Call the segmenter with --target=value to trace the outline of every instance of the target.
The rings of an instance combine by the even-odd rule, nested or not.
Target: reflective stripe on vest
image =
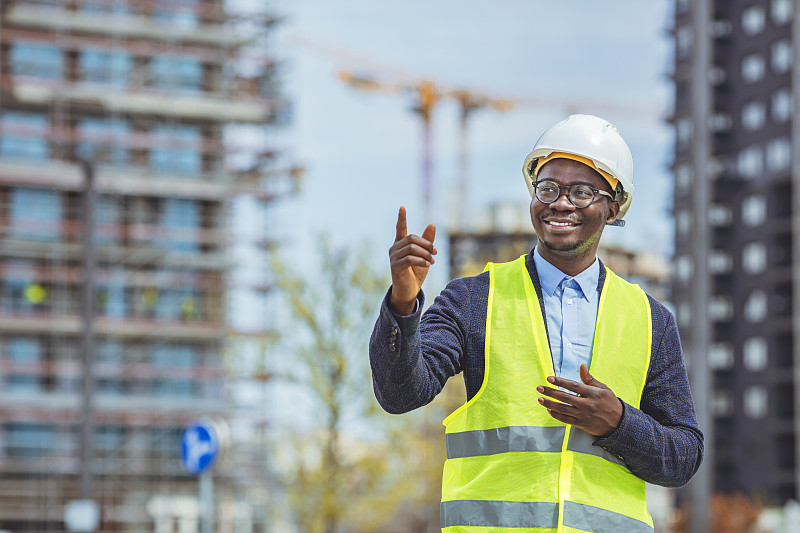
[[[579,531],[602,532],[653,532],[652,520],[647,512],[644,482],[629,471],[621,459],[594,444],[596,437],[553,419],[538,402],[537,385],[547,385],[546,376],[555,375],[539,301],[522,257],[510,263],[486,266],[490,274],[486,329],[485,373],[482,387],[475,396],[445,419],[447,455],[443,473],[442,528],[447,533],[485,532],[485,528],[519,528],[514,533]],[[598,307],[590,372],[626,403],[638,408],[649,365],[651,334],[650,304],[642,291],[608,271]]]
[[[558,504],[543,502],[484,501],[447,501],[441,503],[441,528],[448,528],[462,526],[504,528],[543,528],[556,529],[558,524]],[[653,528],[644,522],[596,507],[565,501],[564,525],[575,529],[597,533],[653,533]]]

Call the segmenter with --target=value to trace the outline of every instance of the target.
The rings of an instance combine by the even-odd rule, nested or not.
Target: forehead
[[[596,188],[605,190],[610,188],[607,182],[602,175],[592,168],[580,162],[568,159],[559,158],[547,162],[541,169],[537,176],[539,180],[549,179],[557,182],[562,185],[568,185],[578,183],[583,183],[588,184]]]

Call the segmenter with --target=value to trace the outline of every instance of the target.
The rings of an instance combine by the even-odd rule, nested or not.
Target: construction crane
[[[478,92],[460,88],[452,89],[444,88],[429,80],[421,80],[409,83],[379,81],[371,77],[357,76],[341,69],[338,73],[339,79],[357,90],[371,92],[385,92],[409,94],[415,98],[412,110],[422,118],[422,183],[424,220],[431,221],[431,198],[433,185],[432,172],[432,147],[431,122],[432,112],[436,105],[444,99],[453,99],[460,105],[460,141],[459,158],[460,196],[458,221],[463,227],[466,223],[469,184],[468,167],[468,125],[470,116],[478,109],[489,108],[499,112],[505,112],[514,108],[514,102],[508,99],[493,98]]]

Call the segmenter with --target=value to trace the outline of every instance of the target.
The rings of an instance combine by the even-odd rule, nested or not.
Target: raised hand
[[[580,368],[581,383],[571,380],[553,376],[547,378],[549,382],[556,386],[577,393],[577,396],[560,390],[542,386],[537,387],[537,391],[559,401],[539,397],[539,401],[553,418],[579,428],[594,436],[605,437],[614,432],[619,425],[623,414],[623,407],[621,401],[610,388],[590,375],[587,367],[584,363]]]
[[[435,261],[433,256],[438,253],[433,244],[436,228],[432,223],[428,225],[421,236],[412,234],[408,236],[405,208],[401,206],[398,214],[395,242],[389,250],[392,284],[390,306],[395,313],[409,315],[413,313],[416,299],[430,267]]]

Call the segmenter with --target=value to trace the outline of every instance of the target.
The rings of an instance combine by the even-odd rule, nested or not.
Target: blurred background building
[[[262,3],[254,10],[237,12],[228,1],[4,0],[0,4],[0,406],[0,531],[63,531],[64,504],[78,498],[93,498],[102,510],[101,531],[169,531],[197,523],[197,480],[185,472],[178,461],[182,428],[201,415],[218,415],[234,424],[243,414],[231,400],[221,357],[231,330],[228,309],[232,285],[231,220],[235,198],[246,194],[264,205],[292,192],[297,172],[281,171],[282,159],[269,142],[269,131],[286,123],[289,107],[279,91],[277,60],[264,44],[278,18]],[[251,448],[239,448],[216,478],[220,520],[236,532],[264,531],[266,456],[254,436]],[[94,197],[94,253],[87,256],[87,227],[83,224],[88,197]],[[80,305],[87,273],[92,274],[93,300],[87,310]],[[95,360],[90,379],[84,380],[86,357]],[[91,397],[91,419],[83,419],[87,394]]]
[[[790,0],[754,0],[746,2],[676,0],[674,24],[674,150],[675,278],[672,295],[687,353],[694,360],[692,380],[702,382],[702,372],[709,373],[709,465],[714,491],[741,491],[769,506],[798,498],[798,420],[800,316],[797,297],[800,278],[798,216],[798,152],[800,117],[795,109],[799,90],[797,2]]]

